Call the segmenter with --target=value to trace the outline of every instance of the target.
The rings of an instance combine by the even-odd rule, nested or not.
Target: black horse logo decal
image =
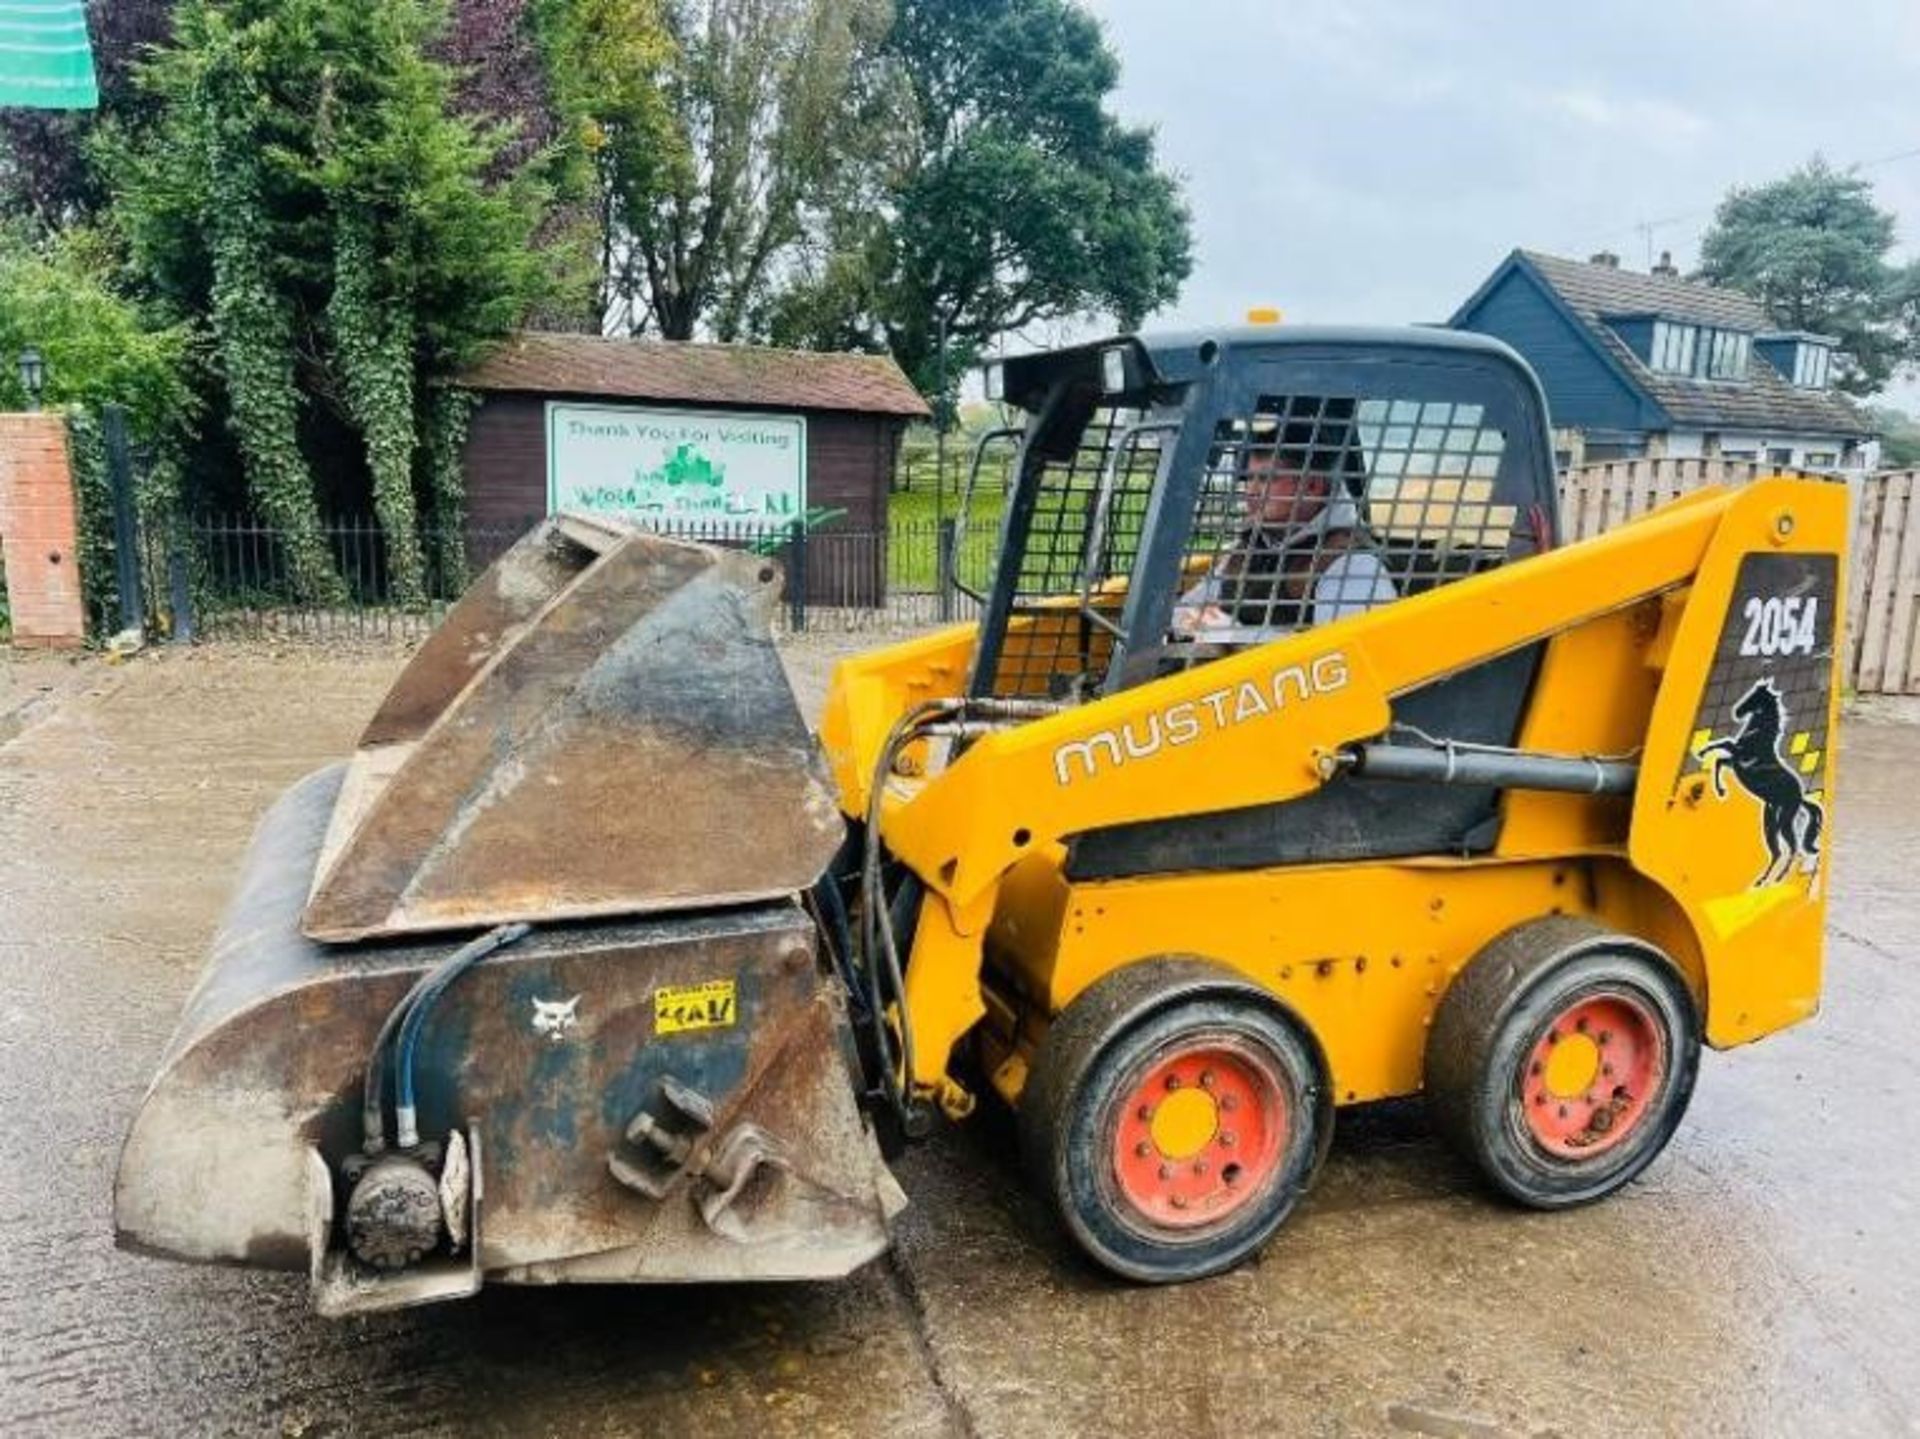
[[[1733,707],[1733,716],[1741,725],[1734,737],[1711,740],[1699,750],[1699,758],[1709,765],[1716,796],[1726,798],[1725,775],[1730,769],[1738,781],[1762,806],[1762,829],[1771,859],[1754,884],[1759,885],[1787,877],[1797,861],[1816,859],[1825,814],[1819,804],[1807,798],[1800,780],[1779,753],[1787,716],[1773,679],[1763,677]]]

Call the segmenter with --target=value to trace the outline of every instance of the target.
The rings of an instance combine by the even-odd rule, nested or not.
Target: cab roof
[[[1296,325],[1239,325],[1214,328],[1125,333],[1054,350],[1009,357],[1003,363],[1003,399],[1025,410],[1035,410],[1060,380],[1078,375],[1097,385],[1101,383],[1101,354],[1117,346],[1129,347],[1129,393],[1186,385],[1223,359],[1260,352],[1300,351],[1393,354],[1425,353],[1474,354],[1516,367],[1534,388],[1538,385],[1525,361],[1505,343],[1484,334],[1421,326]]]

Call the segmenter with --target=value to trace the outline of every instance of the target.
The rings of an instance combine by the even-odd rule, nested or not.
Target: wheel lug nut
[[[1614,1074],[1614,1067],[1610,1064],[1606,1064],[1602,1066],[1602,1072],[1603,1076],[1610,1077]]]
[[[1237,1136],[1232,1131],[1224,1131],[1219,1136],[1219,1143],[1224,1147],[1231,1148],[1237,1143]]]
[[[1569,1113],[1568,1107],[1565,1104],[1558,1106],[1558,1117],[1563,1118],[1568,1117]]]
[[[1164,1181],[1169,1180],[1173,1177],[1173,1171],[1171,1166],[1163,1163],[1159,1168],[1159,1178]]]
[[[1576,1028],[1579,1032],[1584,1033],[1588,1030],[1589,1022],[1587,1018],[1583,1016],[1576,1020]]]
[[[1610,1042],[1611,1036],[1610,1031],[1602,1030],[1597,1037],[1597,1041],[1600,1045],[1604,1046]]]
[[[1542,1072],[1542,1065],[1537,1061],[1533,1061],[1530,1066],[1529,1072],[1531,1076],[1538,1077]]]
[[[1237,1096],[1230,1094],[1222,1097],[1219,1102],[1220,1109],[1224,1112],[1232,1112],[1238,1108],[1239,1102]]]
[[[1142,1141],[1136,1145],[1136,1155],[1143,1158],[1149,1157],[1152,1152],[1152,1145],[1146,1141]]]
[[[1172,1207],[1179,1209],[1184,1209],[1188,1207],[1188,1201],[1186,1197],[1182,1195],[1173,1195],[1171,1201]]]
[[[1178,1075],[1169,1075],[1165,1082],[1165,1088],[1169,1091],[1177,1091],[1181,1086],[1181,1081]]]
[[[1211,1090],[1215,1084],[1214,1072],[1208,1069],[1202,1071],[1199,1077],[1200,1087]]]
[[[1193,1166],[1193,1170],[1196,1175],[1204,1175],[1208,1172],[1209,1166],[1207,1160],[1203,1159],[1196,1160]]]

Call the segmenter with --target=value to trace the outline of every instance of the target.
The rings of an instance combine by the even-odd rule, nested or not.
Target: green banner
[[[0,106],[48,109],[92,109],[99,104],[83,0],[0,0]]]

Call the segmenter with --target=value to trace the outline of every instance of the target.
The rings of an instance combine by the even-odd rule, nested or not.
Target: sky
[[[1687,270],[1715,206],[1730,187],[1776,179],[1819,152],[1839,168],[1858,163],[1900,225],[1899,257],[1920,256],[1920,0],[1832,0],[1820,5],[1759,0],[1606,0],[1592,5],[1416,0],[1082,0],[1102,21],[1123,69],[1113,108],[1127,122],[1154,127],[1162,161],[1183,177],[1195,227],[1195,268],[1178,301],[1150,324],[1202,325],[1238,321],[1250,306],[1277,305],[1289,322],[1442,322],[1515,246],[1582,258],[1607,248],[1641,270],[1664,249]],[[1912,402],[1920,388],[1904,384],[1894,398]]]

